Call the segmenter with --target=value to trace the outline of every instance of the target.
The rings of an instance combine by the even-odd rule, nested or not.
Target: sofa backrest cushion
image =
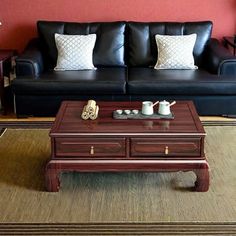
[[[166,35],[187,35],[195,33],[197,34],[197,39],[194,48],[193,53],[196,66],[201,66],[203,62],[203,53],[207,43],[211,36],[212,28],[212,21],[203,21],[201,22],[188,22],[184,23],[174,22],[153,22],[149,23],[139,22],[129,22],[127,30],[128,30],[128,63],[130,66],[137,67],[144,66],[142,67],[154,66],[157,60],[157,48],[155,38],[155,34]]]
[[[103,66],[125,66],[124,57],[124,36],[126,23],[122,22],[110,22],[88,23],[59,22],[55,21],[38,21],[37,26],[40,44],[44,59],[48,69],[52,69],[55,67],[57,59],[57,50],[55,42],[55,33],[61,34],[74,35],[81,35],[96,34],[97,37],[93,53],[93,62],[96,67]]]

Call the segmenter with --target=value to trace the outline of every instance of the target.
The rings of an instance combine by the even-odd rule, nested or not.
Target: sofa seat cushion
[[[127,89],[129,94],[142,94],[149,95],[153,94],[160,95],[211,95],[236,95],[236,78],[219,76],[211,74],[203,70],[156,70],[152,68],[130,68],[128,75]]]
[[[33,78],[31,77],[22,77],[18,76],[12,83],[13,92],[16,94],[41,95],[49,95],[53,94],[58,95],[85,95],[89,94],[96,95],[103,94],[101,95],[114,94],[125,94],[126,90],[126,77],[127,73],[126,68],[100,68],[96,70],[72,71],[52,71],[42,74],[38,77]]]

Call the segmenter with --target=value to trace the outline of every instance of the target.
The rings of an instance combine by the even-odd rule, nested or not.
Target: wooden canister
[[[99,107],[100,106],[96,105],[95,112],[94,113],[90,113],[89,117],[90,115],[90,119],[94,120],[98,117]]]

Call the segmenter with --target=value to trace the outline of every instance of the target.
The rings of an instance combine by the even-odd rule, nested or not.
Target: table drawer
[[[138,138],[132,138],[131,141],[131,156],[136,157],[146,156],[153,157],[158,156],[156,157],[165,156],[177,157],[180,156],[200,156],[200,138],[192,138],[188,139],[184,138],[144,138],[146,139]]]
[[[114,139],[106,138],[56,138],[55,143],[55,153],[56,157],[105,157],[109,156],[120,157],[124,157],[126,154],[125,138],[116,138]]]

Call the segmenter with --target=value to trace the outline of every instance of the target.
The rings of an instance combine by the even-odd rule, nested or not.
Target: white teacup
[[[121,109],[117,110],[116,109],[116,113],[120,115],[123,113],[123,110],[119,110]]]
[[[124,113],[127,115],[128,115],[132,112],[131,111],[126,109],[125,111],[124,109]]]
[[[142,114],[147,115],[152,115],[154,112],[153,106],[153,102],[149,101],[145,101],[143,102],[142,103]]]

